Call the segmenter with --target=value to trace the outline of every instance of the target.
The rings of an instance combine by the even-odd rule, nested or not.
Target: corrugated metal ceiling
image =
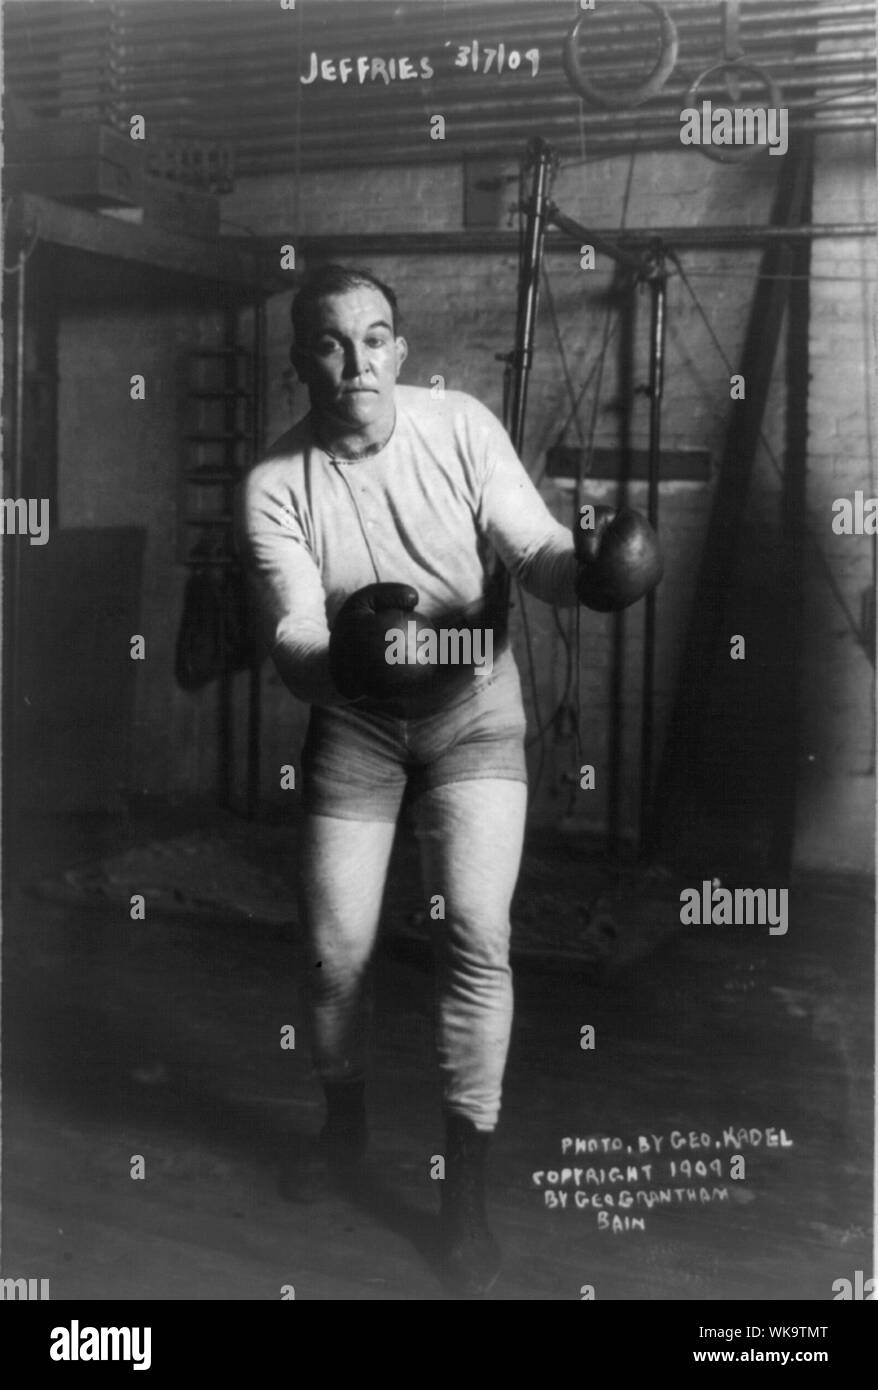
[[[642,106],[609,111],[581,104],[560,66],[563,41],[580,10],[571,0],[497,0],[390,3],[386,0],[298,0],[293,11],[282,9],[279,0],[135,0],[117,4],[16,0],[4,6],[6,87],[43,117],[101,118],[124,128],[132,111],[143,115],[160,137],[231,142],[238,174],[470,156],[517,156],[528,138],[541,134],[561,152],[586,148],[591,156],[627,147],[658,148],[679,144],[680,112],[690,80],[721,57],[722,7],[718,0],[679,0],[666,6],[678,26],[681,52],[666,89]],[[874,4],[845,0],[742,0],[740,38],[748,60],[766,69],[780,84],[792,123],[826,129],[861,129],[875,125]],[[637,0],[603,0],[597,11],[587,13],[585,68],[598,83],[628,89],[650,66],[657,50],[657,22]],[[309,74],[322,61],[353,60],[347,82]],[[446,119],[445,140],[430,140],[430,118],[438,113]],[[502,42],[506,70],[498,75],[496,52]],[[744,93],[754,101],[764,93],[756,83]],[[513,50],[520,56],[516,70],[508,67]],[[358,71],[357,57],[371,60]]]

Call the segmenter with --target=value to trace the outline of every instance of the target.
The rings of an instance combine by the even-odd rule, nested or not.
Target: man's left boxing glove
[[[330,671],[337,689],[349,699],[368,698],[378,700],[408,698],[433,693],[443,674],[441,668],[416,662],[416,643],[406,642],[406,662],[394,659],[399,645],[388,634],[403,632],[406,636],[413,621],[417,633],[433,629],[432,624],[416,612],[419,596],[416,588],[402,583],[385,582],[368,585],[349,596],[337,614],[331,633],[329,649]]]
[[[577,573],[577,593],[581,604],[598,611],[619,611],[638,601],[658,585],[663,575],[663,560],[657,535],[646,519],[631,508],[616,509],[604,506],[594,506],[594,526],[580,528],[576,535]]]

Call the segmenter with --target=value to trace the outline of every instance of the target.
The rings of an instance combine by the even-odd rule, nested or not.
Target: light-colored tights
[[[476,779],[449,783],[421,794],[415,805],[416,831],[420,846],[425,912],[438,894],[444,899],[444,920],[436,921],[437,1048],[445,1108],[472,1120],[480,1130],[491,1131],[497,1123],[513,1010],[512,978],[509,965],[510,905],[520,865],[528,790],[522,782],[502,779]],[[364,985],[376,938],[394,832],[392,822],[352,820],[310,814],[305,820],[301,882],[302,907],[310,944],[320,968],[311,972],[313,1049],[317,1072],[325,1083],[363,1077],[366,1006]]]

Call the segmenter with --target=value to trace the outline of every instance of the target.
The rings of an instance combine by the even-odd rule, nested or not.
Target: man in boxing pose
[[[464,1296],[481,1296],[498,1276],[499,1253],[486,1221],[484,1177],[487,1147],[497,1122],[511,1025],[510,904],[520,865],[526,812],[525,719],[517,670],[507,638],[504,568],[546,604],[626,607],[658,582],[662,570],[655,535],[638,514],[598,507],[578,540],[551,516],[494,415],[467,394],[396,385],[408,348],[398,332],[396,295],[368,272],[324,265],[307,278],[294,299],[292,362],[309,391],[311,412],[280,439],[244,482],[241,517],[241,546],[278,671],[292,693],[313,706],[302,759],[301,908],[314,957],[312,1015],[314,1059],[326,1095],[326,1122],[313,1153],[328,1175],[350,1172],[365,1153],[367,1135],[364,1089],[364,982],[375,942],[395,827],[406,789],[414,812],[427,900],[442,899],[437,966],[437,1045],[446,1126],[445,1177],[441,1185],[442,1248],[446,1274]]]

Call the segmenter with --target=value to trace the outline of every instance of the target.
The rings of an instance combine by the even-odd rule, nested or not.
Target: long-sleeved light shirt
[[[396,386],[396,424],[388,443],[377,453],[349,463],[331,458],[316,442],[307,416],[277,441],[266,460],[252,470],[242,484],[238,526],[239,544],[278,670],[291,691],[306,702],[327,706],[343,701],[329,675],[328,653],[330,629],[340,607],[352,592],[374,582],[391,581],[412,585],[419,593],[418,611],[438,626],[465,621],[477,626],[499,560],[530,594],[565,607],[576,603],[574,536],[553,518],[493,413],[462,392],[446,391],[440,399],[424,388]]]

